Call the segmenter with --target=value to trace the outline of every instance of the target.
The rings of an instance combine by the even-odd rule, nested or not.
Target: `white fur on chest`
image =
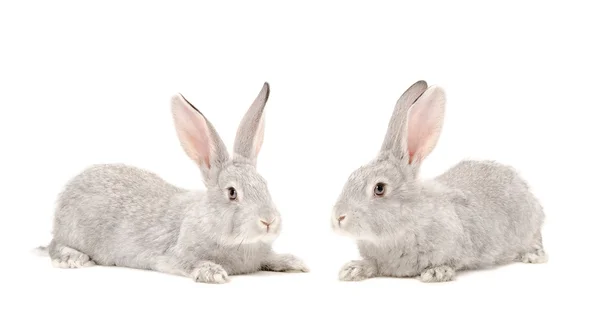
[[[237,247],[234,246],[220,251],[216,255],[212,260],[217,263],[221,264],[229,274],[239,274],[256,272],[260,270],[262,264],[268,253],[266,246],[258,244],[243,244]]]
[[[418,274],[418,253],[416,240],[414,234],[402,231],[398,233],[392,238],[375,242],[369,241],[359,241],[358,244],[360,253],[363,258],[376,264],[377,268],[378,274],[383,276],[406,277],[413,276]]]

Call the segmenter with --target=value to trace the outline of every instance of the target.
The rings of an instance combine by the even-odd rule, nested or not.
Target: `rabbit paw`
[[[523,254],[520,256],[520,260],[524,263],[534,263],[534,264],[547,262],[547,256],[544,250],[542,249],[538,249],[533,252]]]
[[[303,261],[294,256],[290,254],[271,254],[261,265],[261,270],[265,271],[284,272],[308,272],[309,270]]]
[[[229,278],[227,273],[223,267],[213,262],[206,261],[201,263],[191,272],[191,276],[196,282],[213,283],[219,284],[228,282]]]
[[[339,279],[343,281],[358,281],[367,279],[375,276],[376,268],[369,262],[362,260],[357,261],[352,261],[348,263],[343,266],[339,273]]]
[[[421,273],[421,281],[426,282],[444,282],[453,280],[455,276],[455,270],[448,266],[440,266],[428,269],[427,269]]]
[[[95,265],[95,262],[91,260],[89,256],[74,249],[66,246],[59,246],[57,249],[59,253],[58,257],[53,258],[52,263],[54,267],[65,268],[76,268],[87,267]]]

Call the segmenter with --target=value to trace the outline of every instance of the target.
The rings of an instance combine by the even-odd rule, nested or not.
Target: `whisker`
[[[235,240],[233,241],[237,240],[237,238],[241,235],[242,231],[240,231],[234,238],[233,240]]]
[[[361,229],[359,230],[364,230],[364,229],[359,221],[357,221],[358,227],[359,228]]]
[[[237,248],[238,251],[239,249],[244,241],[245,241],[246,238],[244,237],[240,243]]]

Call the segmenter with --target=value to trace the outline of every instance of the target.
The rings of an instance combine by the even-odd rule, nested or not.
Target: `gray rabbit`
[[[355,281],[379,276],[398,277],[419,277],[423,282],[438,282],[454,280],[456,270],[468,270],[518,261],[529,263],[541,263],[546,261],[541,232],[544,216],[543,208],[529,190],[526,183],[513,168],[490,161],[462,161],[443,174],[429,181],[419,180],[419,167],[435,146],[442,129],[445,107],[445,93],[439,86],[428,87],[426,81],[418,81],[405,91],[396,104],[381,150],[375,159],[351,174],[334,208],[331,222],[333,230],[356,239],[362,260],[352,261],[343,266],[339,274],[341,280]]]
[[[236,135],[233,156],[229,156],[226,147],[210,122],[180,94],[172,98],[172,112],[178,136],[184,151],[200,168],[207,191],[188,191],[169,184],[156,175],[141,169],[123,165],[94,165],[75,177],[68,183],[58,199],[53,230],[53,239],[47,248],[54,265],[63,268],[76,268],[94,265],[118,266],[153,270],[190,277],[198,282],[223,283],[228,281],[230,275],[249,273],[260,270],[273,271],[309,271],[300,259],[288,254],[275,254],[270,246],[280,233],[281,219],[268,191],[266,182],[256,171],[256,159],[263,143],[264,129],[264,108],[269,95],[269,85],[266,83],[242,120]]]

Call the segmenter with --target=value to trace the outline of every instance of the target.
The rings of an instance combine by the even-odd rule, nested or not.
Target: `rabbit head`
[[[223,223],[217,223],[227,235],[221,237],[234,243],[251,243],[259,241],[272,242],[278,235],[281,228],[280,216],[270,196],[265,179],[256,171],[256,159],[263,143],[265,115],[264,108],[269,96],[269,86],[266,82],[240,123],[235,139],[233,156],[230,156],[222,140],[208,119],[179,93],[172,98],[172,112],[177,133],[184,151],[200,168],[206,188],[206,210]]]
[[[403,215],[411,210],[409,206],[405,206],[417,197],[420,187],[418,176],[419,167],[423,160],[435,147],[440,134],[444,117],[445,99],[444,91],[437,86],[428,87],[426,81],[418,81],[408,88],[396,103],[381,150],[371,162],[359,168],[351,174],[333,209],[331,223],[334,230],[341,234],[364,240],[378,240],[393,236],[398,231],[410,227],[410,215]]]

